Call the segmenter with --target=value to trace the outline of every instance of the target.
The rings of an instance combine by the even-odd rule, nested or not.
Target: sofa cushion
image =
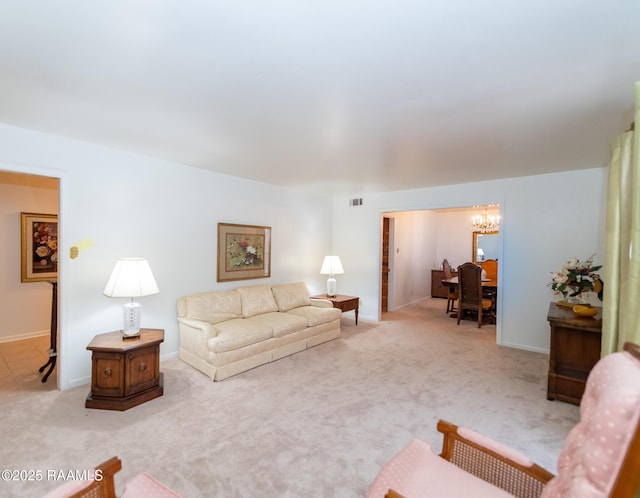
[[[305,283],[303,282],[298,282],[296,283],[272,286],[272,291],[279,310],[281,312],[285,312],[293,308],[310,305],[310,294]]]
[[[214,325],[217,333],[216,337],[209,339],[207,343],[210,350],[217,353],[225,352],[246,346],[269,339],[273,336],[271,326],[262,321],[237,318]]]
[[[330,322],[337,319],[339,320],[341,316],[341,310],[336,308],[322,308],[314,306],[304,306],[302,307],[294,308],[286,312],[286,314],[290,314],[302,317],[307,320],[308,326],[312,327],[321,324]]]
[[[257,285],[237,288],[237,291],[240,296],[242,308],[242,316],[246,318],[256,315],[265,313],[279,311],[273,295],[270,285]]]
[[[302,317],[280,312],[271,312],[265,314],[257,315],[246,320],[249,321],[257,321],[263,324],[263,325],[271,327],[273,333],[273,337],[281,337],[296,332],[304,330],[307,326],[307,320]]]
[[[208,292],[191,295],[186,297],[186,316],[189,318],[209,322],[213,324],[242,316],[242,312],[240,296],[234,289],[230,291],[222,291]]]

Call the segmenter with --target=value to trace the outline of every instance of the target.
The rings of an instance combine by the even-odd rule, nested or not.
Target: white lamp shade
[[[105,295],[111,297],[126,297],[130,298],[150,295],[158,293],[159,290],[147,260],[143,258],[121,258],[117,262],[104,290]]]
[[[325,256],[323,263],[321,267],[320,274],[331,275],[344,274],[344,270],[341,262],[339,257],[334,255]]]

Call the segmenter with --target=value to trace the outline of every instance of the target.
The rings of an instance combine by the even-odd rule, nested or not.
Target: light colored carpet
[[[547,355],[495,346],[495,326],[476,327],[476,322],[457,322],[444,314],[446,300],[427,299],[385,316],[383,322],[355,324],[347,315],[342,319],[343,333],[341,338],[217,383],[178,360],[163,361],[165,396],[123,412],[84,409],[88,386],[61,392],[26,392],[0,405],[3,435],[0,456],[3,469],[72,470],[89,468],[116,454],[123,460],[123,470],[117,474],[116,489],[120,494],[125,480],[144,470],[186,497],[363,497],[381,466],[414,437],[424,438],[439,451],[442,442],[434,426],[439,418],[470,427],[522,451],[553,472],[566,435],[578,419],[578,407],[563,402],[546,400]],[[41,496],[58,484],[45,479],[39,482],[1,482],[0,496]]]

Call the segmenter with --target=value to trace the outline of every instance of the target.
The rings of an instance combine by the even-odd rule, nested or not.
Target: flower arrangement
[[[53,268],[55,272],[57,261],[57,223],[33,222],[33,247],[34,253],[33,257],[34,265],[34,270],[36,270],[35,265],[40,265],[41,270],[44,268]]]
[[[262,267],[263,262],[262,257],[262,251],[259,245],[260,240],[254,237],[238,236],[230,237],[229,248],[229,257],[231,258],[231,262],[236,267]]]
[[[574,258],[566,262],[564,266],[557,272],[552,272],[552,281],[548,284],[555,293],[561,293],[566,300],[567,297],[578,297],[584,292],[592,291],[596,293],[599,299],[602,300],[603,294],[603,283],[597,271],[601,269],[602,265],[594,265],[593,261],[596,255],[594,254],[584,261]]]

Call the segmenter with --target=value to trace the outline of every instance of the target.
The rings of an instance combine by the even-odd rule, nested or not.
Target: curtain
[[[603,276],[604,284],[602,342],[602,356],[622,349],[625,342],[630,341],[640,345],[640,153],[640,135],[631,129],[615,139],[611,147],[611,158],[609,170],[607,198],[604,272]],[[635,123],[640,122],[640,81],[635,86]]]

